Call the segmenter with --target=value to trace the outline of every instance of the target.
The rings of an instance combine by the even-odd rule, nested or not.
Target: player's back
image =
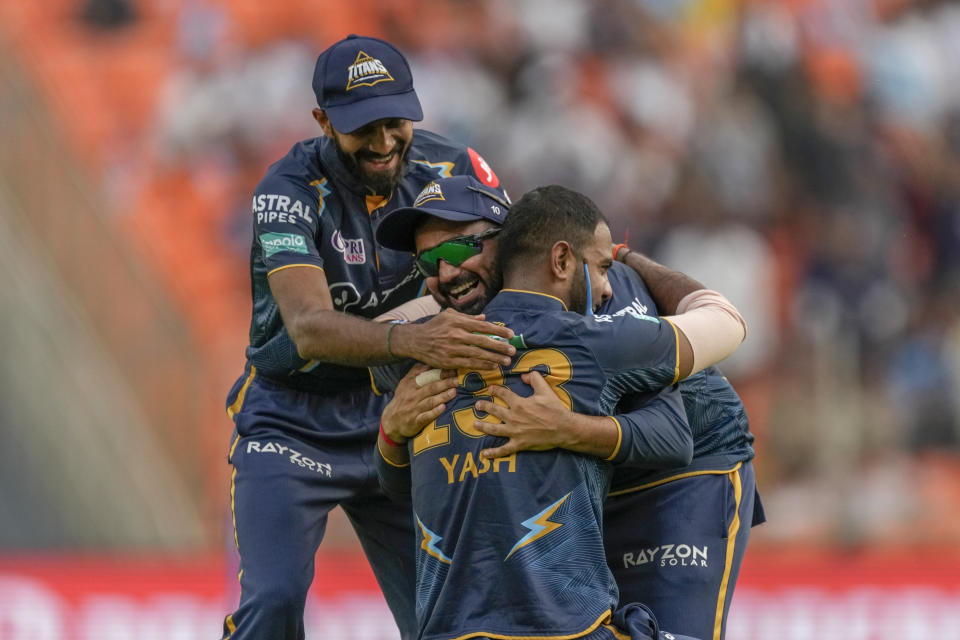
[[[581,398],[599,397],[601,379],[584,348],[574,344],[570,324],[550,314],[532,312],[514,313],[488,308],[487,319],[503,322],[524,336],[531,348],[519,351],[511,366],[489,371],[460,371],[458,393],[444,414],[412,441],[412,496],[420,544],[418,560],[418,606],[424,638],[451,638],[475,632],[503,636],[576,634],[603,617],[616,602],[615,588],[605,566],[601,534],[602,499],[607,489],[607,470],[599,461],[566,451],[523,452],[492,461],[480,458],[480,451],[499,442],[473,428],[475,400],[485,396],[489,385],[502,383],[518,393],[525,393],[520,373],[537,368],[583,412]]]
[[[457,397],[447,404],[447,410],[411,442],[412,498],[418,536],[417,598],[422,637],[429,640],[452,638],[473,634],[501,637],[530,636],[573,636],[586,632],[604,621],[617,600],[616,586],[604,562],[602,538],[602,508],[609,481],[609,466],[598,459],[562,450],[523,452],[492,461],[480,457],[481,450],[502,443],[476,430],[474,403],[494,384],[503,384],[518,394],[529,395],[530,389],[519,377],[527,371],[539,370],[561,399],[576,412],[604,415],[618,394],[610,391],[610,373],[595,351],[601,334],[583,316],[565,311],[562,302],[549,296],[504,290],[484,309],[488,320],[502,323],[522,335],[527,347],[518,351],[510,366],[488,371],[461,371]],[[664,369],[673,367],[672,356],[664,349]]]

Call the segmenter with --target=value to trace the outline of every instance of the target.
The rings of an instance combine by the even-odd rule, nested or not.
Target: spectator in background
[[[88,26],[99,29],[106,30],[118,29],[131,24],[138,18],[138,12],[131,0],[85,0],[82,4],[80,11],[81,18]]]

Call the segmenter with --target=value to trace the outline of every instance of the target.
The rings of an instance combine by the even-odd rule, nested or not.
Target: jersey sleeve
[[[417,363],[414,359],[406,358],[401,360],[377,366],[368,367],[370,375],[372,391],[378,396],[395,391],[401,380],[410,370]]]
[[[396,502],[407,503],[411,502],[411,468],[410,464],[399,466],[386,459],[380,450],[378,445],[375,453],[376,467],[380,485],[385,494]]]
[[[382,365],[368,367],[372,391],[378,396],[395,391],[401,380],[416,363],[416,359],[408,358],[403,359]],[[410,324],[422,324],[435,316],[430,315],[413,320]],[[398,322],[398,324],[407,324],[407,322]]]
[[[676,386],[671,386],[651,397],[647,394],[632,394],[623,398],[617,408],[618,414],[612,417],[619,424],[621,431],[621,444],[611,463],[640,468],[664,468],[683,467],[690,463],[693,453],[693,439],[681,394]]]
[[[607,377],[603,392],[610,395],[602,398],[606,409],[612,408],[624,393],[658,390],[676,383],[679,376],[679,340],[676,328],[668,319],[644,315],[632,307],[626,307],[620,315],[596,315],[585,318],[583,336]]]
[[[323,268],[323,262],[316,245],[322,211],[322,180],[314,185],[298,185],[295,181],[276,175],[268,175],[259,184],[253,196],[252,207],[254,234],[254,247],[261,252],[261,258],[269,274],[279,269],[295,265],[307,265]],[[309,190],[315,187],[316,193]]]

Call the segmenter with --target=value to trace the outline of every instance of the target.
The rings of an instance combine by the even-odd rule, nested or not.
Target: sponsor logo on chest
[[[366,260],[363,238],[353,239],[343,237],[339,230],[333,232],[331,239],[331,243],[335,250],[342,254],[346,263],[351,264],[364,264]]]

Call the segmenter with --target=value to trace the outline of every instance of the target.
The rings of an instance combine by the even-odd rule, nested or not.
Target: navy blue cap
[[[505,193],[485,185],[473,176],[462,175],[430,182],[424,187],[412,206],[396,209],[383,218],[376,230],[376,241],[383,246],[402,251],[415,252],[415,231],[421,216],[429,215],[452,221],[466,222],[484,219],[489,220],[499,226],[504,223],[510,206],[509,198]]]
[[[421,106],[413,86],[412,75],[405,57],[392,45],[380,39],[351,34],[323,51],[317,59],[313,79],[313,87],[319,107],[325,111],[335,129],[342,133],[349,133],[373,121],[385,118],[401,118],[416,121],[423,119]]]

